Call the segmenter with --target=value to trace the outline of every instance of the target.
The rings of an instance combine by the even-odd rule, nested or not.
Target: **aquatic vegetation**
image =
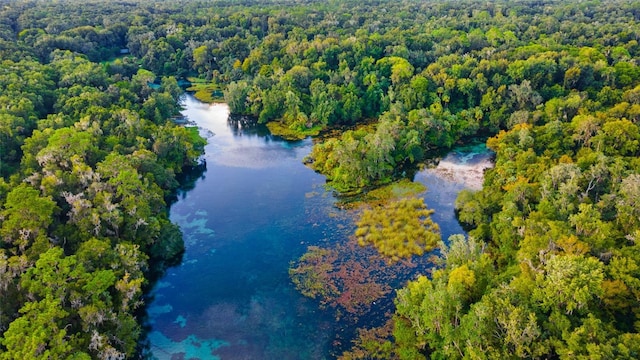
[[[340,360],[375,359],[395,359],[394,348],[393,344],[391,340],[394,327],[394,319],[388,319],[385,325],[371,329],[361,328],[357,329],[357,338],[353,341],[353,345],[351,349],[342,353],[338,358]]]
[[[389,202],[409,197],[415,197],[422,194],[427,191],[426,186],[419,182],[415,182],[408,179],[401,179],[401,180],[376,188],[358,195],[348,194],[343,193],[340,197],[340,201],[335,204],[339,209],[357,209],[366,206],[381,206]]]
[[[434,248],[440,240],[439,226],[431,220],[430,216],[434,211],[426,208],[423,199],[413,198],[407,198],[397,201],[391,202],[386,205],[365,210],[357,224],[357,228],[355,232],[358,242],[361,246],[372,245],[377,249],[379,253],[393,261],[397,261],[403,258],[409,258],[414,255],[420,256]]]
[[[312,298],[321,298],[324,305],[328,299],[334,298],[339,292],[334,283],[331,275],[334,270],[334,264],[338,258],[338,252],[315,246],[309,246],[307,251],[298,261],[298,266],[289,268],[289,274],[292,281],[298,290],[305,296]]]
[[[386,202],[386,201],[409,197],[416,196],[426,191],[427,189],[423,184],[406,179],[402,179],[398,181],[388,185],[377,188],[367,193],[365,197],[365,200],[370,203],[375,201]]]
[[[339,270],[335,273],[335,281],[338,287],[344,289],[335,300],[338,305],[345,309],[348,313],[357,314],[362,312],[378,299],[390,292],[391,288],[386,284],[378,283],[372,280],[368,280],[372,274],[372,268],[352,259],[340,265]]]
[[[285,123],[277,121],[273,121],[266,124],[266,126],[273,135],[279,136],[287,140],[302,140],[309,136],[317,136],[322,129],[322,126],[316,125],[309,127],[303,124],[296,123],[289,125]]]
[[[321,307],[331,307],[336,309],[336,317],[340,319],[343,315],[356,317],[366,313],[377,300],[388,294],[391,290],[389,283],[412,266],[408,263],[403,263],[396,266],[388,266],[385,259],[380,255],[366,249],[359,248],[352,240],[347,243],[330,248],[323,248],[315,246],[309,246],[308,251],[296,262],[291,264],[289,275],[297,290],[305,296],[319,300]]]
[[[185,90],[194,92],[194,97],[203,102],[209,103],[220,102],[224,101],[223,94],[220,88],[220,85],[213,82],[208,82],[202,79],[190,77],[189,80],[192,85]]]

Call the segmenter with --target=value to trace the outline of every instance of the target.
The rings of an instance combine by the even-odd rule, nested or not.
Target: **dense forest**
[[[233,114],[250,116],[276,134],[293,139],[320,135],[306,163],[326,177],[330,187],[341,194],[362,193],[406,177],[435,151],[481,136],[496,154],[496,168],[486,171],[483,190],[461,192],[456,202],[457,214],[470,233],[440,242],[436,267],[396,291],[396,311],[387,327],[363,330],[343,359],[502,358],[640,358],[640,141],[640,1],[584,1],[526,0],[516,1],[241,1],[64,1],[0,0],[0,359],[112,359],[138,356],[141,328],[136,318],[148,280],[178,258],[183,247],[180,230],[168,220],[166,208],[179,184],[175,177],[196,164],[205,144],[194,129],[177,126],[170,120],[180,112],[181,80],[188,80],[201,98],[227,102]],[[418,211],[413,221],[403,211],[398,222],[412,223],[409,230],[397,225],[394,232],[376,225],[386,216],[365,211],[356,235],[363,245],[373,244],[393,260],[426,252],[438,242],[425,205],[408,199],[382,207],[387,211],[408,208]]]

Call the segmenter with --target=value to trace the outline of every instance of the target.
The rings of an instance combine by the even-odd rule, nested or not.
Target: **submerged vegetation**
[[[314,146],[308,165],[326,176],[331,187],[341,193],[360,193],[405,178],[429,153],[477,136],[490,137],[486,145],[496,153],[496,168],[487,170],[483,190],[463,192],[455,203],[461,221],[470,229],[468,237],[456,236],[440,246],[442,264],[428,276],[419,276],[397,292],[393,328],[361,330],[364,337],[344,358],[638,358],[640,351],[640,254],[638,240],[640,233],[640,89],[638,3],[631,0],[563,2],[559,1],[461,1],[296,2],[287,0],[254,2],[106,1],[0,1],[0,270],[0,359],[115,358],[134,356],[141,329],[134,316],[150,274],[181,253],[181,232],[167,219],[166,202],[178,185],[175,175],[195,164],[204,144],[193,131],[172,124],[182,90],[175,79],[191,77],[201,96],[226,100],[233,114],[252,116],[286,138],[301,138],[324,130],[351,128]],[[392,291],[376,280],[377,269],[351,263],[344,250],[314,248],[292,267],[292,279],[300,291],[342,311],[358,313],[364,304]],[[365,213],[358,235],[393,258],[428,251],[435,241],[426,209],[418,205],[416,217],[402,215],[410,229],[377,231],[406,200]],[[397,239],[402,245],[419,241],[418,249],[396,248]]]
[[[409,262],[398,262],[390,265],[387,258],[370,249],[361,249],[354,240],[344,243],[329,247],[310,246],[305,254],[290,266],[289,275],[296,288],[304,295],[318,300],[323,308],[329,308],[333,310],[337,321],[343,318],[355,323],[359,317],[368,314],[377,301],[391,292],[390,284],[397,283],[397,278],[406,278],[408,273],[416,267]]]
[[[356,315],[364,313],[371,304],[386,294],[391,290],[387,284],[379,279],[379,275],[374,277],[373,275],[385,267],[381,259],[372,258],[365,263],[354,257],[354,247],[339,247],[335,249],[326,249],[313,246],[309,248],[307,253],[301,257],[296,265],[290,268],[289,272],[292,280],[297,289],[304,295],[313,298],[318,298],[323,306],[338,308],[337,317],[344,311],[348,314]]]

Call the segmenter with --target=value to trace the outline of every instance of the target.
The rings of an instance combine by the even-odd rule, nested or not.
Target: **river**
[[[377,325],[374,319],[363,317],[357,322],[337,321],[333,309],[321,309],[317,300],[305,298],[295,289],[288,276],[288,267],[311,246],[329,246],[345,242],[353,231],[353,210],[341,210],[334,206],[337,200],[324,186],[325,178],[305,166],[301,161],[311,150],[312,140],[289,142],[270,135],[265,128],[245,122],[229,120],[228,108],[225,104],[208,105],[186,95],[183,114],[199,127],[208,140],[205,151],[206,169],[189,190],[181,192],[170,210],[170,218],[183,230],[186,249],[181,264],[169,269],[155,285],[148,298],[146,326],[148,330],[147,340],[150,354],[157,359],[329,359],[335,356],[336,344],[348,344],[356,326]],[[424,196],[427,206],[436,211],[432,218],[440,225],[443,238],[463,231],[455,219],[453,204],[457,193],[464,187],[478,187],[477,175],[466,182],[457,182],[462,178],[440,167],[419,172],[414,179],[429,187]],[[469,166],[471,170],[488,161],[481,147],[455,151],[440,163]],[[389,296],[377,304],[381,309],[389,308],[393,297]]]

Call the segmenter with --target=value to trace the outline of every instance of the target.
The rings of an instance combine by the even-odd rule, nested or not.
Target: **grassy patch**
[[[318,125],[300,130],[301,129],[292,129],[287,125],[281,122],[277,121],[273,121],[268,123],[267,122],[267,127],[273,135],[279,136],[287,140],[301,140],[309,136],[317,136],[320,132],[322,130],[322,126]]]
[[[357,196],[350,196],[344,197],[341,201],[337,203],[337,206],[343,208],[358,208],[364,205],[375,206],[381,206],[391,201],[412,197],[415,197],[426,191],[427,189],[423,184],[411,181],[407,179],[403,179],[384,186],[379,187]]]
[[[188,91],[194,91],[194,97],[203,102],[209,103],[224,102],[224,96],[221,88],[219,84],[201,79],[191,77],[187,79],[191,82],[191,86],[186,89]]]
[[[422,198],[404,198],[399,200],[390,202],[383,206],[378,206],[364,210],[358,223],[355,235],[360,246],[373,245],[379,253],[393,262],[403,259],[409,259],[414,255],[421,256],[426,252],[431,251],[441,239],[438,225],[432,221],[431,216],[434,211],[427,208]]]
[[[407,179],[403,179],[382,187],[373,190],[367,193],[365,197],[369,202],[376,202],[374,201],[386,202],[390,200],[395,200],[403,198],[412,197],[416,196],[426,191],[427,189],[423,184],[411,181]]]

